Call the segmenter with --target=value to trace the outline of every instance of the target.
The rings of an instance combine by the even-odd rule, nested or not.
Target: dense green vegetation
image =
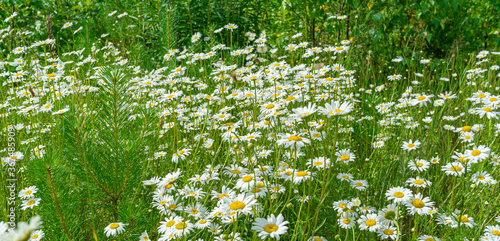
[[[500,240],[500,201],[498,194],[500,140],[499,7],[495,0],[374,1],[288,0],[223,0],[135,1],[3,0],[0,10],[0,153],[0,241],[21,240],[279,240]],[[16,231],[4,232],[13,226],[9,221],[19,224]]]

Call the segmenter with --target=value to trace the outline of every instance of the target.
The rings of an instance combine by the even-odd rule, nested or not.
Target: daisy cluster
[[[440,76],[439,80],[428,72],[396,73],[382,78],[390,83],[377,86],[358,82],[356,71],[346,59],[351,53],[351,40],[343,40],[335,46],[315,46],[307,42],[300,42],[300,35],[294,36],[287,46],[271,48],[265,32],[246,34],[249,45],[237,50],[223,43],[213,44],[202,51],[197,48],[169,49],[163,57],[164,66],[149,70],[128,60],[126,53],[109,41],[104,44],[93,43],[91,48],[75,50],[58,55],[49,53],[40,55],[45,48],[52,48],[56,41],[49,39],[14,48],[9,56],[0,63],[0,76],[7,94],[0,104],[0,116],[6,120],[10,115],[22,116],[26,123],[15,124],[15,129],[27,135],[21,142],[26,152],[2,157],[2,167],[19,160],[37,161],[46,154],[46,140],[59,125],[59,117],[70,113],[82,116],[93,115],[91,106],[83,105],[77,109],[69,103],[78,98],[89,97],[108,88],[100,75],[108,66],[129,71],[127,94],[131,99],[122,110],[127,113],[127,121],[133,122],[147,118],[143,112],[133,112],[138,105],[159,118],[160,123],[139,136],[153,135],[157,141],[143,149],[149,156],[143,166],[166,167],[144,171],[141,188],[146,190],[151,211],[160,221],[141,234],[131,224],[114,220],[103,228],[105,237],[119,237],[132,233],[142,240],[241,240],[264,239],[289,240],[300,232],[309,232],[303,240],[326,241],[327,230],[320,229],[323,212],[335,213],[326,218],[329,226],[339,227],[339,235],[346,236],[354,232],[373,233],[382,239],[397,239],[440,240],[438,229],[472,229],[486,240],[500,240],[500,220],[478,220],[474,217],[480,208],[457,205],[482,192],[491,192],[497,183],[499,161],[498,157],[499,109],[498,66],[465,70],[463,75]],[[35,197],[37,186],[29,186],[19,192],[23,210],[34,209],[42,200]],[[232,35],[239,26],[228,24],[212,33]],[[208,45],[209,39],[196,32],[191,39],[193,45]],[[476,56],[482,66],[487,64],[486,57],[500,53],[483,51]],[[455,81],[468,86],[475,86],[474,91],[449,87]],[[423,59],[417,61],[422,71],[428,69],[433,60]],[[417,234],[419,225],[416,219],[433,226]],[[43,231],[33,231],[31,240],[40,240],[44,235]],[[427,152],[433,145],[443,145],[440,153]],[[67,22],[60,31],[77,27],[77,22]],[[409,60],[399,57],[391,62],[397,66]],[[457,201],[458,190],[470,194]],[[465,99],[459,113],[455,100]],[[39,58],[23,58],[30,53],[38,54]],[[0,32],[11,34],[10,26]],[[414,233],[401,233],[414,227]],[[343,15],[334,17],[340,20],[347,18]],[[133,17],[123,13],[117,17]],[[436,140],[433,135],[444,136]]]

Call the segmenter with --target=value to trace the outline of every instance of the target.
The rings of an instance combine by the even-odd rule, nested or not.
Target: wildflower
[[[394,200],[395,203],[404,203],[410,200],[412,195],[411,191],[408,189],[401,187],[393,187],[395,188],[390,188],[385,194],[388,200],[388,201],[393,200]]]
[[[19,194],[19,198],[24,199],[30,199],[34,197],[34,195],[38,190],[39,189],[35,186],[32,186],[25,188],[20,191]]]
[[[237,212],[235,213],[240,214],[247,215],[252,214],[252,207],[256,204],[257,200],[252,196],[248,196],[244,193],[236,195],[229,197],[225,197],[221,200],[223,201],[222,206],[222,211],[223,209],[226,213],[230,213]]]
[[[475,146],[474,145],[473,150],[467,150],[465,155],[466,155],[469,160],[474,163],[484,160],[488,157],[491,150],[490,148],[485,146],[486,145],[481,145],[479,146]]]
[[[414,142],[410,139],[408,142],[404,141],[403,140],[403,144],[401,148],[404,150],[408,150],[409,151],[417,149],[420,146],[421,142],[417,140]]]
[[[365,180],[352,180],[350,186],[358,190],[363,191],[368,187],[368,182]]]
[[[330,117],[333,116],[345,115],[353,110],[353,107],[351,103],[345,102],[341,104],[337,101],[333,101],[329,104],[325,104],[325,107],[320,107],[318,108],[321,113]]]
[[[430,211],[434,204],[434,202],[431,202],[430,198],[426,197],[424,198],[422,194],[418,193],[410,198],[406,203],[407,209],[408,207],[408,212],[412,215],[416,213],[420,215],[429,215],[429,211]]]
[[[259,237],[263,240],[267,238],[268,236],[272,238],[280,239],[280,236],[286,233],[288,229],[286,225],[290,223],[284,220],[282,213],[277,216],[272,214],[266,218],[268,219],[261,218],[257,218],[253,224],[252,230],[255,230],[258,234]]]
[[[24,210],[31,208],[32,209],[40,204],[41,198],[33,198],[35,197],[28,199],[23,201],[21,205],[21,209]]]
[[[118,223],[112,223],[107,226],[104,230],[104,234],[105,233],[107,237],[114,236],[118,235],[124,232],[125,230],[124,226],[128,225],[120,222],[116,222]]]
[[[448,163],[448,164],[442,167],[442,169],[447,175],[460,176],[464,173],[465,173],[465,169],[461,162],[453,162],[452,163]]]
[[[374,232],[378,229],[382,227],[377,217],[377,214],[369,214],[365,215],[362,215],[357,221],[358,224],[361,230],[369,230],[370,232]]]
[[[201,37],[201,33],[199,32],[195,33],[191,38],[191,42],[193,43],[196,43]]]

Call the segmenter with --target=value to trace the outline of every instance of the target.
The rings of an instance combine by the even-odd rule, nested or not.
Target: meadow
[[[498,31],[489,35],[488,44],[469,42],[471,49],[458,52],[458,42],[448,42],[455,50],[441,59],[432,47],[437,34],[429,38],[428,33],[398,46],[405,49],[395,54],[394,35],[384,35],[374,50],[358,45],[354,22],[363,11],[372,11],[371,4],[350,16],[322,11],[308,13],[338,23],[330,30],[336,35],[327,41],[327,34],[315,35],[315,20],[302,19],[304,24],[312,22],[312,30],[284,31],[277,29],[253,30],[249,21],[210,22],[210,28],[197,31],[191,22],[175,23],[175,16],[165,15],[161,45],[141,37],[153,29],[134,23],[146,15],[106,8],[93,19],[106,24],[98,29],[87,20],[60,19],[55,15],[44,15],[44,22],[23,20],[15,10],[5,17],[0,33],[0,125],[2,166],[0,170],[0,241],[53,240],[195,240],[243,241],[248,240],[326,241],[341,240],[416,240],[420,241],[459,240],[500,241],[500,199],[498,181],[500,174],[500,85]],[[290,8],[283,15],[294,16],[304,10]],[[416,50],[423,43],[428,49]]]

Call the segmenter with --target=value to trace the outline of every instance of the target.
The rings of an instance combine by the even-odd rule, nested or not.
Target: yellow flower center
[[[306,176],[309,174],[305,171],[299,171],[297,174],[297,176]]]
[[[174,220],[170,220],[172,221],[168,221],[166,224],[166,227],[170,227],[174,225],[175,223],[175,221]]]
[[[422,101],[427,98],[425,96],[421,96],[417,98],[418,101]]]
[[[179,230],[184,229],[188,226],[187,225],[185,222],[181,222],[177,224],[176,223],[175,228]]]
[[[393,195],[398,198],[401,198],[405,196],[403,192],[398,192],[400,191],[396,192],[393,194]]]
[[[257,193],[261,191],[261,189],[259,188],[255,188],[250,191],[253,193]]]
[[[493,97],[488,100],[492,102],[493,102],[498,100],[499,99]]]
[[[415,180],[414,183],[418,185],[422,185],[424,182],[421,180]]]
[[[28,205],[32,205],[36,202],[34,200],[30,200],[27,204]]]
[[[271,233],[277,231],[278,229],[279,228],[275,225],[273,224],[269,224],[265,226],[264,229],[267,233]]]
[[[178,208],[176,207],[178,206],[174,204],[170,204],[172,205],[169,205],[168,209],[171,210]]]
[[[303,139],[301,137],[296,135],[293,135],[287,138],[289,139],[287,140],[292,141],[300,141]]]
[[[207,220],[200,220],[199,222],[200,224],[204,224],[207,223]]]
[[[291,101],[297,98],[293,97],[295,96],[291,96],[287,98],[286,97],[286,101]]]
[[[469,222],[469,221],[468,217],[467,217],[463,215],[459,215],[457,218],[458,221],[459,219],[461,223],[465,223]]]
[[[496,236],[500,236],[500,231],[498,230],[494,230],[493,229],[492,234]]]
[[[418,162],[415,164],[419,167],[422,167],[423,165],[423,163],[422,162]]]
[[[484,180],[486,178],[484,176],[480,175],[479,177],[478,175],[478,180]]]
[[[390,229],[385,229],[383,232],[384,234],[389,235],[393,235],[393,231]]]
[[[47,77],[56,77],[56,75],[52,73],[48,74],[47,73]]]
[[[410,148],[413,148],[415,145],[413,143],[409,143],[407,146]]]
[[[30,190],[29,190],[25,192],[25,195],[29,195],[33,192]]]
[[[242,178],[243,183],[244,182],[248,182],[252,181],[253,177],[249,175],[245,176]]]
[[[114,223],[110,225],[110,229],[115,229],[119,227],[119,224],[118,223]]]
[[[229,197],[229,195],[224,193],[222,194],[221,194],[217,197],[220,199],[222,199],[224,197]]]
[[[233,174],[241,174],[241,172],[242,171],[235,169],[230,172]]]
[[[320,166],[323,165],[323,162],[314,162],[315,167],[316,166]]]
[[[471,153],[472,156],[477,156],[481,154],[481,151],[477,150],[473,150]]]
[[[359,187],[363,186],[364,185],[360,182],[357,182],[355,185]]]
[[[179,153],[181,155],[182,155],[186,152],[184,150],[180,150]]]
[[[481,98],[485,98],[487,96],[484,94],[479,94],[478,97]]]
[[[376,225],[376,220],[372,219],[367,219],[369,220],[366,220],[365,224],[370,227]]]
[[[488,112],[492,112],[492,109],[488,107],[487,107],[483,109],[483,111]]]
[[[346,161],[350,159],[348,155],[342,155],[340,158],[341,160]]]
[[[451,95],[445,95],[442,97],[447,98],[451,97],[449,96]]]
[[[191,212],[193,214],[197,214],[198,212],[198,210],[196,209],[192,209]]]
[[[308,79],[313,78],[313,76],[309,74],[304,77]]]
[[[463,169],[461,167],[457,166],[453,166],[449,169],[452,171],[459,172]]]
[[[347,205],[346,203],[340,203],[339,206],[340,208],[344,208],[348,206]]]
[[[162,201],[158,204],[163,205],[167,203],[168,202],[164,200]]]
[[[417,208],[423,208],[425,205],[423,201],[418,199],[414,199],[412,202],[412,205]]]
[[[241,201],[235,201],[231,203],[229,207],[231,208],[229,209],[236,210],[240,210],[246,207],[246,204]]]
[[[435,241],[435,239],[433,238],[428,238],[424,241]]]
[[[351,222],[351,220],[347,218],[346,217],[343,221],[344,224],[350,224]]]
[[[268,104],[267,106],[266,104],[266,109],[271,109],[275,107],[275,105],[273,104]]]

